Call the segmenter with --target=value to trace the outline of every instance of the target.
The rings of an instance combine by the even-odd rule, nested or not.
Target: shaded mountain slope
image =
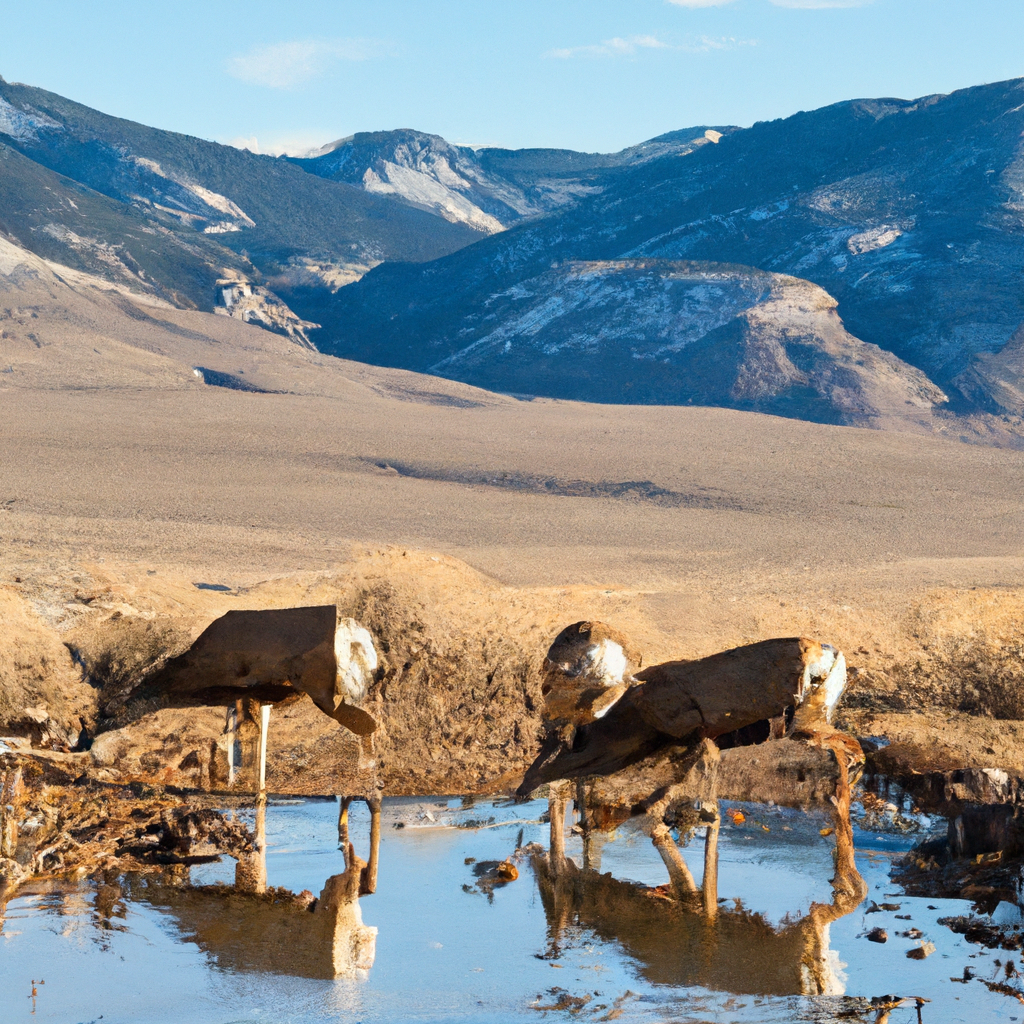
[[[732,133],[680,160],[669,156],[620,170],[600,194],[581,199],[565,212],[520,225],[443,259],[420,266],[385,265],[308,316],[326,325],[320,343],[338,354],[359,352],[362,359],[412,367],[434,364],[433,352],[454,347],[492,297],[543,274],[554,261],[652,257],[738,263],[809,279],[837,298],[842,319],[854,335],[888,350],[922,370],[965,410],[1014,411],[982,384],[962,393],[956,382],[979,353],[999,352],[1024,319],[1019,281],[1024,268],[1024,82],[1017,80],[912,102],[896,100],[848,102]]]
[[[155,295],[185,308],[212,308],[216,280],[230,269],[244,275],[257,273],[248,259],[222,246],[219,237],[199,233],[163,211],[145,209],[113,199],[30,160],[5,142],[0,134],[0,231],[17,240],[39,256],[131,288],[139,293]]]
[[[830,295],[809,282],[739,266],[656,260],[564,263],[491,298],[466,324],[456,345],[437,349],[429,370],[490,389],[546,394],[587,401],[730,406],[822,422],[927,430],[933,407],[945,403],[945,396],[924,374],[890,354],[855,338],[844,329]]]
[[[111,117],[46,91],[0,80],[0,141],[34,162],[118,203],[130,223],[152,227],[157,234],[172,226],[199,239],[215,239],[224,248],[246,256],[264,275],[320,279],[345,282],[383,259],[424,260],[444,255],[480,237],[479,233],[341,182],[323,180],[284,161]],[[0,217],[20,207],[35,212],[38,231],[26,233],[12,222],[10,230],[28,247],[35,249],[40,231],[56,236],[66,229],[96,237],[100,244],[119,247],[136,259],[130,228],[111,217],[99,224],[76,227],[86,216],[39,202],[30,192],[7,194]],[[160,280],[168,290],[176,287],[173,272]],[[212,306],[212,293],[205,298],[205,307]]]

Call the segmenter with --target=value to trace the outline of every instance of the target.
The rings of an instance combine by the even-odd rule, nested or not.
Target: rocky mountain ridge
[[[572,208],[521,224],[442,259],[418,266],[384,265],[322,306],[311,303],[305,314],[325,325],[320,342],[329,351],[412,368],[436,365],[433,354],[474,338],[482,310],[548,272],[553,262],[659,259],[739,264],[807,279],[835,297],[842,320],[853,335],[888,351],[927,374],[958,412],[1016,416],[1019,409],[1012,346],[1001,356],[1024,318],[1019,281],[1024,268],[1022,208],[1024,81],[1016,80],[918,100],[858,100],[736,131],[680,160],[667,156],[622,169],[606,180],[601,194],[580,198]],[[559,396],[545,385],[524,390]]]
[[[464,223],[487,234],[496,233],[521,220],[560,210],[582,196],[599,194],[604,190],[603,176],[619,167],[635,166],[663,156],[685,156],[736,129],[701,127],[672,132],[613,154],[595,154],[553,149],[511,150],[490,147],[478,148],[453,145],[439,136],[408,129],[357,134],[324,146],[317,154],[292,161],[315,175],[356,185],[373,194],[393,196],[454,223]]]

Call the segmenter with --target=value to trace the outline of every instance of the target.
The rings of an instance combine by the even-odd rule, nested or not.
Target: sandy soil
[[[228,318],[137,305],[84,288],[75,291],[42,275],[0,280],[0,425],[0,613],[9,637],[0,653],[3,711],[12,726],[27,707],[43,707],[65,732],[96,718],[96,687],[194,636],[224,609],[331,601],[364,617],[393,648],[389,694],[377,694],[390,736],[381,753],[395,789],[427,791],[458,779],[482,786],[517,770],[533,751],[531,692],[546,645],[562,626],[581,617],[609,620],[635,638],[649,661],[700,655],[771,635],[807,634],[837,643],[855,668],[845,720],[860,731],[911,727],[926,712],[927,734],[952,717],[985,720],[993,763],[1024,768],[1016,738],[1024,707],[1018,694],[1024,634],[1024,510],[1019,502],[1024,454],[914,435],[817,425],[719,409],[598,406],[495,395],[443,380],[334,360]],[[218,371],[262,392],[206,385],[192,368]],[[498,697],[488,677],[503,665],[508,673]],[[95,672],[86,683],[68,648]]]

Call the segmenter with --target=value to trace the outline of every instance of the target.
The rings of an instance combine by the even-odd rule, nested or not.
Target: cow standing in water
[[[838,786],[849,797],[849,768],[864,761],[858,741],[832,728],[832,712],[846,684],[846,658],[833,647],[805,638],[771,639],[692,661],[673,661],[640,670],[640,659],[623,634],[600,622],[580,622],[566,628],[553,642],[545,662],[544,713],[547,736],[516,794],[525,799],[540,785],[550,783],[551,840],[549,857],[554,874],[564,865],[564,822],[568,781],[613,776],[661,754],[658,777],[650,780],[647,794],[638,800],[635,789],[642,776],[623,789],[617,814],[604,807],[606,821],[641,813],[648,816],[652,839],[667,866],[674,889],[681,896],[693,896],[697,888],[663,818],[669,806],[679,795],[679,785],[697,768],[702,776],[708,826],[706,864],[715,865],[718,821],[715,787],[719,747],[741,746],[787,736],[832,750],[841,776]],[[581,807],[589,826],[595,821],[594,808]]]
[[[147,700],[170,706],[222,704],[228,706],[229,772],[234,768],[234,736],[242,719],[249,715],[259,728],[258,781],[258,811],[265,802],[266,754],[271,706],[308,695],[320,710],[360,738],[359,777],[349,780],[349,792],[340,796],[339,841],[348,850],[348,808],[353,799],[364,799],[371,811],[371,843],[369,860],[363,874],[363,892],[373,892],[376,886],[380,823],[381,789],[377,774],[372,738],[378,723],[359,705],[365,698],[379,663],[371,634],[353,618],[339,618],[334,605],[281,609],[231,610],[210,624],[184,653],[171,659],[121,702],[146,706]]]

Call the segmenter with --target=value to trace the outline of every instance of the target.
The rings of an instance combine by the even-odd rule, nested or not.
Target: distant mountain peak
[[[674,131],[613,154],[590,154],[564,150],[508,150],[491,147],[456,146],[438,135],[406,128],[387,131],[361,132],[322,146],[315,154],[294,161],[315,175],[349,183],[375,194],[393,196],[417,208],[492,235],[520,221],[562,209],[582,197],[598,194],[603,187],[596,177],[617,168],[633,166],[670,155],[685,156],[737,129],[703,127]]]

